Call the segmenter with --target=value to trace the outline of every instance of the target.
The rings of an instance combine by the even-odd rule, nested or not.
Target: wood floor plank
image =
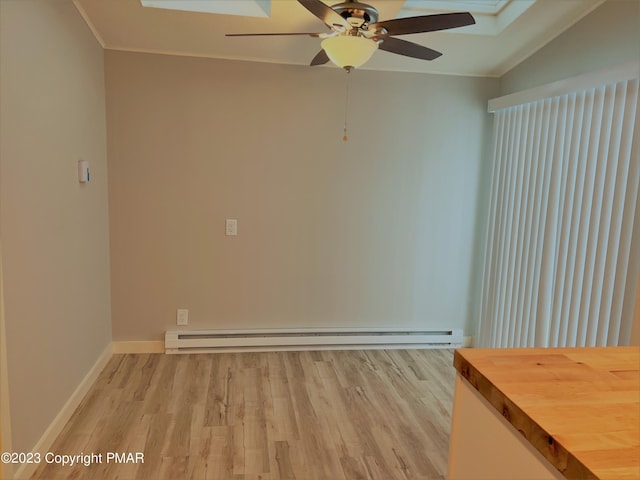
[[[289,444],[285,441],[274,441],[275,449],[275,461],[276,459],[278,477],[282,480],[295,480],[296,478],[291,463],[289,452]]]
[[[358,351],[277,352],[176,355],[150,354],[113,356],[50,450],[66,454],[121,452],[144,454],[144,462],[105,463],[72,466],[40,465],[31,480],[71,479],[112,480],[170,479],[201,480],[413,480],[445,479],[447,461],[449,430],[455,373],[451,350],[370,350]]]

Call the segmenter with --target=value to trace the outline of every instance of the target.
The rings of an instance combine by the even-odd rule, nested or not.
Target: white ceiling
[[[197,12],[143,7],[140,0],[73,0],[76,6],[104,48],[118,50],[182,55],[289,64],[307,65],[320,49],[320,39],[304,36],[270,37],[224,37],[225,33],[309,32],[327,32],[325,25],[295,0],[272,0],[266,7],[269,17],[261,17]],[[470,11],[476,19],[476,25],[448,31],[408,35],[399,37],[443,52],[443,56],[430,62],[378,51],[362,69],[486,76],[500,76],[540,48],[603,2],[598,0],[408,0],[364,0],[379,10],[380,20],[453,11]],[[203,3],[215,3],[223,0],[199,0]],[[253,3],[247,0],[233,0],[242,3]],[[337,68],[330,65],[315,68]],[[265,0],[256,0],[264,7]]]

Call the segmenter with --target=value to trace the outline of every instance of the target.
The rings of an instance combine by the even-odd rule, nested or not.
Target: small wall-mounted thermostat
[[[90,177],[89,166],[88,161],[84,160],[80,160],[79,162],[78,160],[78,172],[79,182],[82,183],[86,183],[90,181]]]

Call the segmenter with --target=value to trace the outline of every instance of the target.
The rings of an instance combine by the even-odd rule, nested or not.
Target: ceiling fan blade
[[[323,22],[330,27],[335,26],[350,29],[351,27],[347,20],[328,6],[319,0],[298,0],[298,2]]]
[[[461,12],[459,13],[452,13],[429,15],[395,19],[376,23],[369,25],[369,30],[374,30],[380,28],[386,29],[388,35],[400,35],[416,33],[421,33],[454,28],[475,24],[475,20],[471,14],[467,12]]]
[[[312,60],[310,64],[310,66],[315,66],[322,65],[328,63],[330,59],[329,58],[323,48]]]
[[[225,36],[230,37],[237,37],[260,36],[302,36],[319,37],[327,34],[324,33],[299,32],[301,33],[249,33],[229,34],[225,34]]]
[[[426,60],[432,60],[442,55],[442,53],[415,43],[391,37],[382,36],[377,38],[383,39],[378,45],[378,49],[405,56]]]

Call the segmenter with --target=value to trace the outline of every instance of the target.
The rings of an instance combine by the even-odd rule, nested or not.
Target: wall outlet
[[[177,309],[177,325],[188,325],[188,309]]]

